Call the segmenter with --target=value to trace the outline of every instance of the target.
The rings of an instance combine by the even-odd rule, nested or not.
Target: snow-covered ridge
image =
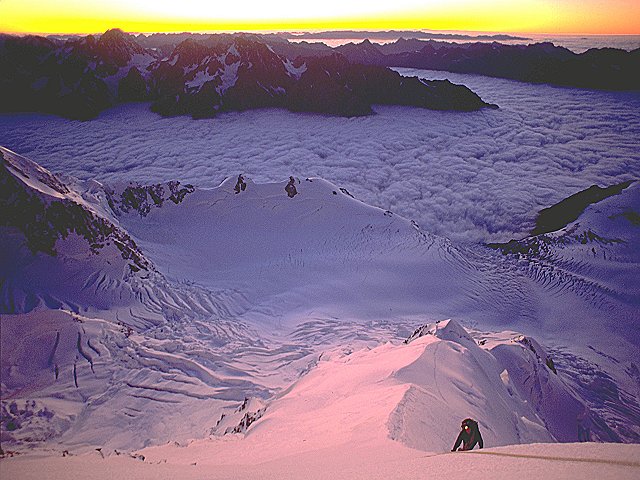
[[[100,311],[109,318],[118,318],[130,326],[143,329],[172,317],[170,311],[184,309],[183,315],[220,314],[221,310],[214,293],[190,287],[171,287],[139,248],[135,240],[119,225],[114,211],[135,209],[141,214],[150,207],[146,198],[147,190],[127,186],[118,200],[114,192],[95,182],[78,182],[72,179],[61,180],[33,162],[0,146],[2,157],[0,168],[2,222],[0,226],[1,257],[0,312],[5,313],[28,312],[40,306],[53,309],[64,308],[75,312]],[[179,202],[191,189],[171,182],[164,186],[149,187],[152,194],[148,202],[155,205],[164,201]]]
[[[2,207],[8,217],[3,226],[18,228],[24,236],[27,244],[33,253],[43,252],[53,256],[57,255],[55,244],[59,238],[63,240],[73,233],[82,238],[88,243],[88,249],[95,254],[111,242],[121,251],[123,260],[131,259],[129,267],[132,271],[149,270],[149,264],[140,253],[132,239],[124,232],[99,215],[75,192],[73,192],[51,173],[30,161],[0,146],[2,184],[5,190]]]
[[[386,446],[394,448],[394,441],[414,449],[433,452],[449,451],[456,437],[460,419],[471,416],[479,421],[486,448],[501,445],[576,439],[578,422],[585,422],[585,405],[575,397],[568,385],[543,364],[539,363],[531,350],[513,339],[502,340],[497,334],[489,347],[478,346],[464,328],[452,320],[441,322],[437,330],[461,333],[464,339],[444,339],[430,334],[408,343],[393,342],[345,353],[339,350],[328,350],[320,357],[316,366],[267,406],[266,411],[250,427],[246,437],[223,441],[214,438],[190,443],[180,456],[199,463],[224,464],[231,462],[240,450],[250,451],[254,462],[278,459],[285,456],[351,445]],[[142,454],[151,462],[174,457],[175,447],[168,445],[142,450]],[[592,439],[608,435],[592,427]],[[567,409],[551,411],[548,407],[561,404]],[[495,354],[502,349],[509,351],[511,355]],[[589,425],[597,424],[597,416],[593,415]]]

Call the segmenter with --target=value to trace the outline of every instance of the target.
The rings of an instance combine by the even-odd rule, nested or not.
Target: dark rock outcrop
[[[105,64],[114,65],[118,67],[123,67],[127,65],[131,59],[133,55],[139,54],[143,55],[147,53],[145,49],[137,43],[134,37],[129,35],[118,29],[111,29],[102,34],[96,43],[94,51],[92,53]]]
[[[532,230],[531,235],[538,235],[555,231],[565,227],[570,223],[576,220],[588,206],[611,196],[619,194],[634,182],[628,181],[622,183],[604,188],[594,185],[567,198],[550,207],[540,211],[536,220],[536,227]]]
[[[149,89],[146,81],[140,72],[136,67],[131,67],[127,75],[120,80],[118,84],[118,99],[123,102],[144,101],[149,98]]]
[[[134,183],[128,185],[122,191],[118,192],[108,188],[105,189],[109,206],[115,215],[120,215],[124,213],[134,212],[143,217],[148,215],[153,207],[157,208],[162,207],[165,202],[169,201],[176,205],[182,202],[187,195],[195,191],[195,187],[189,184],[183,185],[178,181],[171,181],[163,184],[145,185],[141,185]]]
[[[383,45],[374,45],[367,41],[345,45],[335,48],[353,62],[378,65],[448,71],[458,73],[470,73],[529,82],[611,90],[640,90],[640,48],[630,52],[612,48],[592,49],[578,55],[565,48],[556,46],[551,43],[540,43],[528,45],[507,45],[494,42],[461,44],[430,41],[400,39],[394,43]]]
[[[583,228],[578,223],[570,224],[576,221],[588,206],[620,193],[631,185],[633,181],[628,181],[613,186],[602,188],[594,185],[563,200],[554,205],[539,212],[536,222],[536,226],[531,232],[530,236],[520,240],[513,239],[505,243],[491,243],[486,246],[500,251],[505,255],[510,254],[519,255],[530,258],[545,258],[553,253],[556,247],[564,245],[579,244],[586,245],[592,243],[602,245],[612,245],[624,242],[615,238],[608,238],[593,231],[589,228]],[[559,232],[559,234],[547,235],[554,232]],[[632,217],[627,219],[633,224]]]

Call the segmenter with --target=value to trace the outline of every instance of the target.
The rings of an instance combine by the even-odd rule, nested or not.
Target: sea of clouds
[[[274,109],[225,114],[213,119],[195,120],[188,117],[163,118],[149,111],[148,104],[131,104],[108,110],[95,120],[81,123],[43,114],[0,114],[0,144],[29,157],[53,171],[108,182],[135,180],[144,183],[175,179],[206,188],[218,185],[225,177],[243,173],[257,182],[286,181],[291,174],[300,177],[320,176],[346,188],[359,199],[415,220],[426,230],[462,242],[504,241],[527,234],[539,210],[593,184],[608,185],[640,177],[640,92],[605,92],[529,84],[486,77],[398,68],[404,74],[463,83],[500,109],[467,113],[431,111],[419,108],[376,106],[376,115],[360,118],[343,118],[290,112]]]

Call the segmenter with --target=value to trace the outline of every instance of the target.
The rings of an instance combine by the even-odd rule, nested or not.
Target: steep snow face
[[[603,441],[619,441],[618,435],[609,428],[603,419],[611,413],[590,408],[587,400],[581,398],[574,390],[569,376],[559,375],[551,357],[535,339],[510,332],[483,334],[477,341],[455,321],[448,320],[423,326],[408,339],[409,344],[416,342],[434,343],[438,337],[443,344],[426,348],[421,360],[398,371],[396,376],[414,383],[394,413],[396,437],[419,449],[425,437],[423,430],[441,418],[448,418],[447,424],[455,424],[456,420],[451,413],[457,411],[457,417],[464,412],[479,421],[485,438],[498,445],[511,443],[540,441],[545,435],[562,442],[577,441],[579,428],[590,429],[589,439]],[[491,425],[482,419],[493,418]],[[442,375],[450,375],[446,381]]]
[[[231,88],[236,84],[238,77],[238,70],[240,66],[240,61],[237,61],[228,65],[227,65],[225,61],[224,67],[219,76],[220,80],[220,84],[217,90],[220,95],[223,95],[227,90]]]
[[[196,72],[196,74],[192,80],[185,82],[185,86],[188,91],[194,89],[198,92],[206,82],[213,80],[217,77],[209,73],[208,69],[205,70],[201,70]]]
[[[636,182],[618,194],[589,206],[578,219],[558,231],[526,238],[522,240],[496,245],[503,253],[527,269],[529,275],[536,280],[547,284],[553,289],[559,292],[569,289],[590,303],[615,314],[617,319],[609,325],[611,331],[625,331],[624,336],[633,339],[640,338],[640,326],[635,322],[640,304],[640,286],[636,280],[640,264],[640,234],[638,210],[640,203],[640,183]],[[565,318],[565,325],[570,321]]]
[[[505,367],[490,353],[480,348],[473,342],[449,340],[435,340],[439,337],[427,336],[414,341],[419,345],[427,346],[416,361],[398,370],[394,375],[397,380],[410,383],[408,389],[389,419],[390,435],[395,439],[415,448],[431,451],[446,451],[451,448],[458,433],[461,420],[470,417],[477,420],[486,446],[553,441],[555,437],[547,428],[526,393],[520,397],[505,379]],[[576,439],[575,417],[573,423],[566,433]]]
[[[570,290],[583,302],[589,303],[610,320],[588,335],[584,335],[584,346],[571,352],[561,344],[554,347],[553,355],[567,375],[567,379],[574,389],[590,402],[591,408],[597,409],[606,423],[599,426],[605,433],[612,424],[621,426],[617,433],[609,431],[601,438],[616,439],[618,434],[635,436],[640,419],[640,411],[636,401],[639,382],[637,362],[630,357],[628,363],[620,363],[605,352],[637,352],[640,327],[637,320],[640,306],[640,291],[637,280],[640,263],[640,229],[638,223],[638,206],[640,202],[640,185],[636,182],[620,193],[588,207],[578,219],[558,231],[504,244],[500,247],[507,257],[518,264],[535,281],[545,284],[555,298]],[[593,314],[563,315],[562,328],[573,332],[576,337],[582,336],[584,329],[597,322]],[[546,381],[540,382],[537,372],[524,368],[530,374],[517,388],[540,392],[546,388]],[[557,399],[540,406],[544,409],[575,410],[579,406]],[[615,336],[631,343],[623,349],[614,344],[595,346],[602,338]],[[501,348],[500,354],[508,358],[510,352]],[[566,299],[567,305],[576,306],[575,301]],[[561,422],[562,415],[551,415]]]
[[[153,268],[126,233],[92,209],[77,192],[73,192],[57,178],[42,168],[6,149],[1,149],[2,161],[0,176],[3,191],[0,204],[3,214],[1,242],[2,311],[6,313],[28,311],[43,303],[52,309],[66,307],[76,311],[89,308],[103,310],[132,307],[140,303],[132,285],[138,281],[140,276],[153,273]]]
[[[251,452],[252,461],[258,463],[307,452],[326,452],[339,447],[347,449],[354,445],[369,449],[384,446],[395,450],[394,442],[416,449],[433,452],[449,451],[453,445],[462,419],[471,416],[479,421],[485,447],[510,444],[554,441],[530,396],[519,392],[507,381],[508,375],[503,371],[515,372],[510,365],[502,364],[493,354],[493,350],[479,347],[463,327],[451,320],[438,326],[438,331],[463,334],[461,339],[447,340],[434,335],[425,335],[408,343],[393,342],[345,353],[336,349],[325,351],[314,368],[268,406],[262,417],[253,424],[245,437],[226,440],[210,440],[190,443],[181,456],[197,463],[220,464],[237,463],[240,450]],[[151,461],[172,457],[176,447],[168,446],[148,449],[142,452]],[[556,394],[572,395],[569,388],[561,379],[553,386]],[[521,347],[514,357],[521,361],[528,361],[532,351]],[[562,433],[575,439],[577,419],[574,414],[573,424]],[[502,341],[497,334],[493,345],[514,345],[512,340]],[[541,401],[552,401],[554,396],[546,395]]]

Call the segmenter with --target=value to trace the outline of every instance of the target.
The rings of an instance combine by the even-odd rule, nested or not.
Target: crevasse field
[[[537,212],[593,184],[604,186],[636,178],[640,169],[640,92],[604,92],[530,84],[487,77],[398,68],[402,74],[466,84],[488,102],[499,104],[500,109],[469,113],[441,112],[405,107],[376,107],[377,115],[361,118],[345,118],[291,113],[281,110],[263,110],[225,114],[213,119],[195,121],[188,117],[163,118],[149,111],[147,104],[121,106],[110,110],[92,122],[78,122],[41,114],[0,115],[0,144],[31,158],[54,172],[107,182],[136,180],[144,184],[175,179],[205,188],[216,186],[225,178],[242,173],[257,182],[282,181],[293,175],[303,178],[317,175],[345,188],[360,200],[415,220],[427,231],[461,242],[506,241],[524,236],[532,228]]]

